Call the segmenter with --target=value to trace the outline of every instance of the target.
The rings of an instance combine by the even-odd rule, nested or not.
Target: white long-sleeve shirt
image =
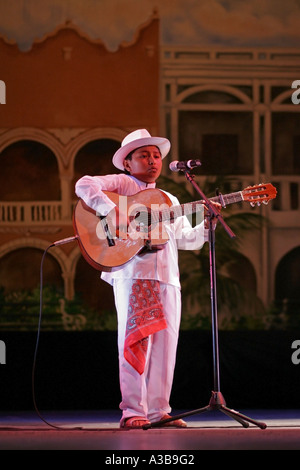
[[[148,279],[155,279],[167,284],[171,284],[180,288],[180,281],[178,263],[178,249],[193,250],[199,250],[207,239],[207,230],[205,230],[203,221],[194,227],[192,227],[187,217],[181,216],[176,218],[174,222],[165,224],[165,228],[168,234],[169,239],[162,249],[150,251],[144,251],[139,254],[122,266],[110,272],[101,272],[101,278],[112,285],[114,279],[131,279],[135,278]],[[131,196],[143,190],[157,187],[155,183],[145,183],[132,176],[124,174],[113,174],[102,176],[85,176],[78,180],[75,187],[76,195],[84,201],[87,205],[100,214],[105,216],[116,206],[103,191],[117,192],[120,195]],[[172,205],[179,205],[178,199],[169,193],[164,191],[171,201]]]

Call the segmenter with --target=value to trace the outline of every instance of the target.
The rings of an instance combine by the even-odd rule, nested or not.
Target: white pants
[[[127,417],[138,416],[146,417],[151,421],[157,421],[165,414],[171,411],[169,400],[172,387],[181,314],[181,293],[179,288],[170,285],[160,284],[161,299],[167,324],[167,328],[150,336],[144,373],[140,375],[125,359],[123,354],[126,328],[129,296],[131,291],[132,280],[121,280],[114,280],[113,286],[118,319],[118,340],[120,385],[122,400],[120,404],[122,415],[121,424]]]

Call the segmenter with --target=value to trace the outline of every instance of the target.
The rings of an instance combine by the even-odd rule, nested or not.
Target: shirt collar
[[[156,182],[150,183],[146,183],[138,179],[133,176],[130,175],[130,179],[131,178],[138,184],[140,188],[155,188],[156,186]]]

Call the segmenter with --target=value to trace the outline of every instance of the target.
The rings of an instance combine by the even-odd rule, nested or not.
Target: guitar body
[[[78,202],[73,213],[73,226],[82,254],[88,263],[100,271],[111,271],[125,264],[144,249],[154,249],[161,248],[169,239],[163,224],[153,224],[149,219],[150,209],[156,211],[161,207],[171,207],[171,201],[165,193],[157,189],[148,189],[131,196],[122,196],[116,193],[105,191],[104,192],[118,208],[121,215],[118,222],[115,208],[105,217],[101,217],[92,209],[87,206],[81,198]],[[123,231],[115,229],[119,225],[125,227]],[[129,227],[125,226],[128,218],[130,222]]]
[[[170,223],[177,217],[203,211],[203,201],[197,201],[181,205],[172,206],[171,201],[165,193],[158,189],[147,189],[130,196],[123,196],[113,192],[103,191],[116,206],[107,216],[103,217],[90,208],[80,199],[75,208],[73,215],[73,226],[82,254],[88,263],[98,270],[105,271],[111,271],[123,265],[145,249],[151,250],[158,249],[168,242],[169,238],[165,228],[165,222]],[[244,201],[248,201],[251,206],[266,204],[276,197],[277,191],[273,184],[267,183],[247,187],[241,191],[222,196],[218,196],[210,199],[211,202],[220,203],[224,208],[228,204]]]

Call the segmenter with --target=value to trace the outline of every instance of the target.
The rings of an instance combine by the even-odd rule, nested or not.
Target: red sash
[[[141,374],[144,372],[149,336],[150,335],[167,327],[163,312],[163,308],[160,299],[160,289],[159,282],[154,280],[147,280],[137,279],[133,281],[132,290],[129,299],[128,315],[126,329],[124,352],[125,359]]]

